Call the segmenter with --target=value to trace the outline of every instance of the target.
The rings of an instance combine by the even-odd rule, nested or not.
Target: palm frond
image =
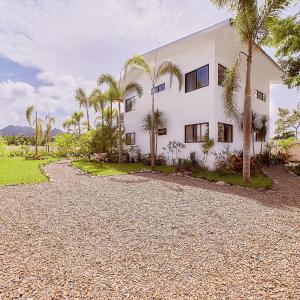
[[[224,91],[223,97],[223,101],[224,111],[226,116],[231,119],[239,119],[238,97],[238,93],[240,88],[239,65],[239,57],[235,62],[228,70],[225,74],[225,79],[223,83]]]
[[[172,80],[175,75],[179,85],[179,92],[182,88],[183,84],[183,75],[179,67],[171,62],[170,61],[166,61],[160,65],[157,72],[156,79],[157,80],[165,75],[170,75],[170,85],[172,84]]]
[[[26,110],[25,114],[27,122],[28,122],[31,127],[32,125],[32,115],[34,111],[34,106],[29,106]]]
[[[106,73],[99,76],[98,81],[98,85],[102,85],[104,84],[108,85],[109,88],[112,88],[116,93],[119,89],[118,84],[114,77],[110,74]]]
[[[152,117],[151,113],[148,113],[148,114],[144,116],[142,123],[142,129],[146,132],[150,132],[152,127]]]
[[[150,66],[143,56],[139,55],[134,55],[134,56],[126,61],[124,65],[124,69],[125,77],[126,77],[128,70],[129,66],[144,70],[152,79],[151,68]]]
[[[87,98],[86,91],[81,87],[77,89],[76,88],[75,94],[75,98],[79,103],[80,107],[85,106],[85,108],[88,104],[88,96]]]
[[[130,82],[125,86],[124,90],[124,94],[127,95],[132,94],[130,93],[135,93],[139,96],[137,97],[141,97],[143,93],[143,89],[142,86],[135,82]]]

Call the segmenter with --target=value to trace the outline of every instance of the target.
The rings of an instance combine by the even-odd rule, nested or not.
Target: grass
[[[43,174],[41,170],[41,166],[56,160],[52,159],[49,159],[41,161],[37,160],[26,160],[22,158],[2,158],[0,161],[0,185],[15,185],[24,184],[39,183],[48,181],[48,178]]]
[[[213,182],[222,181],[231,185],[235,185],[248,187],[255,188],[266,188],[268,189],[272,187],[272,180],[268,177],[263,174],[253,175],[251,178],[251,183],[247,184],[246,185],[243,181],[242,174],[237,174],[221,175],[215,172],[211,171],[201,171],[193,174],[194,177],[198,178],[202,178]]]
[[[146,166],[141,163],[121,163],[123,164],[106,162],[102,166],[100,163],[83,160],[77,160],[72,162],[73,166],[82,170],[92,175],[103,176],[107,176],[127,174],[130,172],[137,172],[145,168],[150,169],[152,168],[150,166]],[[152,170],[156,170],[161,172],[167,174],[174,172],[174,167],[170,166],[157,166]]]

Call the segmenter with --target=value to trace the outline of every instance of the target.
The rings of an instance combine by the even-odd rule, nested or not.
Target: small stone
[[[227,184],[223,181],[217,181],[216,184],[217,185],[223,186]]]

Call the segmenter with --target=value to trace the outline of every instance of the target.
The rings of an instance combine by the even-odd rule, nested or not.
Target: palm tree
[[[144,57],[139,55],[136,55],[126,61],[125,66],[125,76],[127,72],[127,69],[131,66],[138,68],[144,71],[144,72],[149,78],[151,82],[152,90],[152,99],[151,116],[154,121],[155,107],[155,87],[161,78],[166,75],[170,75],[170,84],[175,75],[179,85],[179,90],[180,92],[183,84],[183,76],[181,71],[178,66],[169,61],[164,62],[157,67],[156,63],[157,57],[156,56],[153,68],[150,63],[146,61]],[[151,166],[154,167],[155,165],[155,133],[154,122],[151,122],[150,140]]]
[[[258,121],[258,133],[260,137],[261,146],[260,150],[260,154],[262,154],[262,149],[264,141],[265,143],[266,134],[267,136],[268,126],[269,119],[268,115],[261,115]]]
[[[72,119],[74,126],[74,130],[77,126],[78,134],[78,138],[81,134],[81,128],[82,118],[84,117],[84,113],[81,111],[77,112],[74,112],[71,117],[71,121]]]
[[[251,88],[251,75],[253,51],[258,48],[269,35],[267,25],[271,22],[273,18],[278,17],[281,11],[293,1],[291,0],[266,0],[261,4],[253,0],[210,0],[220,8],[228,8],[234,14],[233,24],[240,36],[241,40],[247,47],[247,53],[240,52],[236,61],[228,71],[225,77],[224,85],[225,89],[224,95],[225,111],[228,117],[234,117],[238,114],[236,101],[238,96],[239,84],[238,85],[239,73],[239,65],[242,55],[246,56],[246,66],[244,99],[243,120],[243,180],[246,184],[251,181],[250,170],[250,161],[251,155],[250,151],[251,139],[251,113],[252,109]]]
[[[33,105],[27,108],[25,113],[26,119],[30,126],[35,126],[35,153],[36,159],[38,156],[38,144],[41,139],[43,135],[42,119],[38,118],[38,112],[35,105],[34,107]],[[32,118],[34,113],[35,116],[34,119]]]
[[[50,116],[50,114],[48,113],[45,118],[45,122],[46,126],[45,135],[46,151],[46,152],[50,152],[50,144],[49,146],[51,132],[52,132],[53,125],[55,124],[55,118]]]
[[[164,127],[166,123],[165,113],[164,112],[157,109],[156,108],[154,115],[154,127],[153,125],[155,132],[155,157],[157,154],[157,149],[158,131],[159,129]],[[152,120],[152,115],[153,114],[149,113],[144,117],[142,124],[142,127],[145,132],[149,133],[149,136],[151,136]]]
[[[82,108],[83,107],[86,112],[87,124],[87,129],[89,132],[90,128],[89,110],[89,108],[91,105],[91,97],[87,95],[85,90],[84,89],[80,87],[75,92],[75,98],[79,103],[80,108]]]
[[[109,74],[101,74],[98,79],[98,84],[100,85],[107,84],[109,88],[108,91],[110,100],[118,102],[118,133],[119,155],[119,163],[121,163],[123,159],[122,154],[122,140],[121,111],[121,103],[125,101],[126,96],[130,94],[135,93],[140,97],[142,96],[143,90],[139,84],[135,82],[130,82],[124,86],[122,80],[118,81],[111,75]],[[112,126],[112,119],[113,111],[111,105],[111,116],[110,123]]]
[[[103,127],[105,122],[104,115],[105,109],[107,105],[109,96],[107,93],[102,93],[100,89],[99,88],[95,88],[91,94],[91,99],[90,103],[96,112],[100,112],[101,116],[100,117],[102,127]],[[98,117],[97,119],[99,119]]]
[[[73,125],[74,129],[75,132],[75,125],[73,120],[72,119],[68,119],[64,121],[62,125],[65,130],[67,130],[68,134],[69,133],[71,132],[71,128]]]

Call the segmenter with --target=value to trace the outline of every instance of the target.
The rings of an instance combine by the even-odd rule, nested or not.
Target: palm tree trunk
[[[78,124],[78,128],[79,138],[81,134],[81,129],[80,122]]]
[[[104,112],[102,108],[101,114],[102,124],[102,129],[104,126]]]
[[[90,125],[89,110],[87,105],[86,109],[87,115],[87,130],[90,131]]]
[[[246,75],[245,96],[244,105],[244,117],[243,124],[244,122],[243,133],[243,179],[244,183],[249,183],[251,179],[250,170],[250,161],[251,157],[250,153],[251,135],[251,126],[252,120],[251,111],[252,107],[251,102],[251,78],[252,56],[252,41],[249,41],[248,44],[247,68]]]
[[[37,114],[37,110],[35,113],[35,154],[37,159],[38,153],[38,128],[37,119],[38,121]]]
[[[150,144],[151,162],[151,167],[155,167],[155,140],[154,123],[154,115],[155,111],[154,106],[154,93],[152,95],[152,110],[151,127],[151,136],[150,140],[151,140]],[[154,87],[153,86],[153,90],[154,92]]]
[[[119,126],[118,131],[119,147],[119,163],[122,163],[123,159],[122,158],[122,141],[121,124],[121,109],[120,100],[118,104],[119,113],[118,128]]]
[[[112,111],[113,107],[113,103],[111,99],[110,104],[110,125],[112,128],[112,113],[113,115]]]

